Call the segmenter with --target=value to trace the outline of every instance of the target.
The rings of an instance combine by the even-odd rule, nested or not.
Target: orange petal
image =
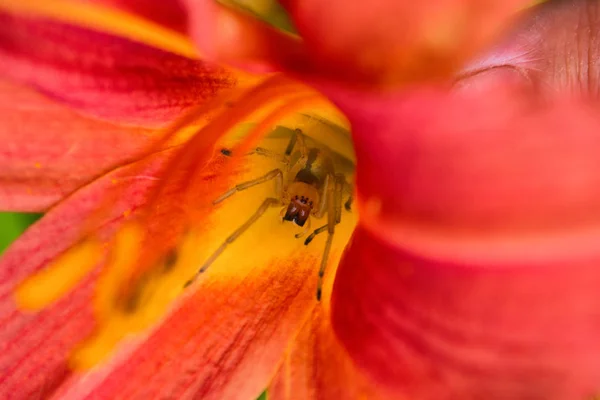
[[[306,307],[315,302],[316,266],[325,238],[319,236],[309,248],[295,238],[289,226],[278,223],[279,209],[272,209],[254,228],[255,235],[246,235],[221,257],[181,301],[154,331],[140,335],[123,346],[116,358],[88,373],[74,376],[59,392],[64,396],[143,397],[164,394],[201,394],[206,397],[257,396],[272,373],[284,347],[300,322],[304,320]],[[247,92],[233,105],[222,105],[228,112],[218,115],[195,136],[177,151],[177,155],[158,178],[156,190],[146,197],[145,205],[131,215],[144,230],[121,228],[106,268],[101,272],[93,302],[93,314],[99,325],[71,359],[79,367],[87,367],[106,358],[113,346],[127,334],[146,328],[164,314],[170,302],[182,292],[184,283],[200,265],[267,195],[274,195],[267,184],[255,189],[252,196],[236,196],[216,211],[210,201],[238,174],[219,175],[219,158],[211,158],[217,140],[241,121],[260,112],[260,108],[273,104],[280,108],[281,114],[270,112],[258,129],[267,129],[285,114],[295,110],[283,100],[297,101],[315,96],[312,92],[283,77],[274,77],[258,89]],[[178,255],[168,269],[152,261],[174,245]],[[141,300],[128,309],[120,296],[122,287],[132,293],[141,292]],[[347,239],[341,230],[336,237],[330,260],[333,264],[340,255],[340,245]],[[276,140],[283,152],[290,137]],[[26,294],[25,299],[39,306],[38,298]],[[146,173],[134,172],[133,178],[147,179]],[[261,133],[252,130],[248,136],[254,141]],[[352,226],[352,218],[343,220],[343,224]],[[24,286],[30,294],[34,283]],[[245,379],[251,370],[255,379]],[[265,162],[277,162],[265,157]],[[240,149],[251,144],[243,143]]]
[[[85,113],[118,122],[157,126],[171,121],[185,109],[193,105],[197,105],[213,97],[219,92],[236,84],[236,78],[224,69],[201,61],[193,60],[114,36],[46,19],[0,12],[0,72],[3,76],[35,87],[57,100]]]
[[[176,398],[199,397],[206,399],[255,399],[264,388],[291,336],[305,317],[306,307],[313,302],[316,279],[314,273],[315,258],[307,258],[298,254],[290,259],[276,261],[269,265],[257,265],[252,268],[224,278],[217,275],[205,282],[200,289],[174,310],[151,336],[106,371],[101,368],[95,372],[74,376],[61,391],[61,395],[71,398],[110,398],[117,399],[171,396]]]
[[[160,174],[168,154],[163,153],[136,164],[118,169],[73,194],[64,202],[54,208],[17,240],[0,261],[0,346],[2,350],[0,361],[0,397],[18,399],[47,398],[70,374],[66,360],[76,342],[90,334],[95,324],[90,300],[93,292],[93,284],[98,272],[93,272],[69,295],[44,311],[34,314],[20,311],[15,304],[13,293],[19,284],[30,275],[61,255],[64,251],[81,242],[82,235],[89,232],[96,233],[102,238],[113,233],[123,221],[129,210],[134,209],[144,203],[148,191],[157,181],[151,178]],[[114,191],[123,195],[113,203],[103,218],[96,220],[94,225],[85,225],[89,221],[88,216],[104,203],[106,196]],[[143,172],[140,176],[131,176],[132,171]]]
[[[367,399],[372,400],[386,398],[383,392],[358,371],[344,349],[338,341],[331,327],[329,314],[318,305],[312,312],[298,333],[286,349],[285,356],[270,384],[267,391],[268,398],[276,400],[309,399],[345,399],[352,400]]]
[[[0,152],[0,178],[2,189],[0,193],[0,210],[40,211],[45,209],[84,184],[108,170],[136,157],[150,144],[158,138],[160,132],[136,128],[116,126],[112,124],[86,118],[73,111],[50,100],[31,89],[1,80],[0,85],[0,141],[2,145]]]
[[[257,396],[273,373],[283,350],[306,316],[307,309],[315,302],[316,268],[326,237],[317,238],[314,245],[307,246],[295,238],[289,224],[280,224],[278,207],[270,210],[247,233],[231,244],[192,288],[192,294],[184,297],[155,330],[132,341],[108,364],[84,375],[76,376],[60,392],[63,396],[124,398],[169,395],[176,397],[197,396],[204,398],[251,398]],[[237,176],[240,181],[257,176],[260,170],[269,171],[279,162],[269,158],[251,158],[253,167],[251,171],[226,177],[212,174],[201,181],[198,166],[204,164],[211,169],[212,161],[205,164],[206,150],[214,135],[226,130],[247,112],[269,100],[273,92],[251,92],[228,113],[218,117],[187,145],[186,150],[178,156],[165,187],[150,207],[145,230],[150,234],[143,241],[146,252],[158,251],[182,225],[188,230],[176,237],[183,238],[176,247],[178,256],[173,269],[174,279],[164,275],[155,287],[154,295],[125,315],[120,315],[113,305],[112,315],[102,310],[102,330],[88,340],[76,355],[76,362],[84,367],[96,362],[108,343],[113,344],[115,328],[133,332],[164,306],[156,298],[169,296],[168,292],[180,293],[185,282],[225,239],[234,230],[244,222],[265,198],[274,195],[271,185],[262,185],[244,193],[239,193],[215,210],[208,202],[219,194],[215,189]],[[352,218],[343,221],[336,237],[330,260],[335,263],[340,254],[340,248],[347,238]],[[289,139],[289,132],[286,137],[273,139],[274,150],[284,151]],[[275,81],[289,86],[275,87],[276,92],[293,93],[294,88],[286,79]],[[185,249],[189,238],[195,235],[197,239],[191,241],[193,256],[189,258]],[[133,281],[134,287],[144,288],[158,280],[153,282]]]

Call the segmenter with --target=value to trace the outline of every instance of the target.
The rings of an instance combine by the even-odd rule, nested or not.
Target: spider
[[[343,196],[348,193],[348,198],[344,204],[345,210],[350,211],[353,199],[351,185],[347,182],[344,173],[336,173],[333,158],[329,150],[324,147],[307,147],[305,137],[300,129],[295,129],[283,155],[264,148],[258,147],[248,154],[256,154],[276,159],[283,164],[284,168],[276,168],[257,178],[239,183],[213,201],[215,206],[236,193],[272,180],[276,182],[276,197],[267,197],[249,219],[228,236],[204,263],[192,278],[186,282],[185,287],[191,285],[223,252],[231,244],[245,232],[271,207],[282,207],[280,214],[281,220],[291,222],[300,227],[304,227],[303,231],[294,236],[300,239],[311,230],[311,218],[320,219],[327,216],[327,222],[322,226],[314,230],[305,240],[304,244],[308,245],[317,235],[326,231],[328,235],[320,262],[316,295],[317,301],[321,299],[323,279],[335,231],[335,226],[341,222]],[[220,152],[227,157],[232,155],[231,150],[225,148]]]

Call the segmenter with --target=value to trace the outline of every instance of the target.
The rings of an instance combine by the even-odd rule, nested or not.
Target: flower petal
[[[0,114],[2,119],[0,161],[0,209],[20,211],[42,211],[79,187],[108,170],[136,157],[160,136],[158,131],[135,128],[120,127],[107,123],[86,118],[69,109],[54,102],[31,89],[1,80],[0,85]]]
[[[222,68],[172,54],[124,39],[58,22],[13,14],[0,13],[0,72],[6,77],[34,86],[59,101],[89,114],[119,122],[146,125],[160,125],[172,120],[186,108],[203,102],[213,97],[222,90],[232,87],[236,82],[235,77]]]
[[[148,19],[178,32],[187,33],[187,17],[185,11],[179,0],[171,0],[167,2],[159,2],[152,0],[71,0],[75,1],[94,4],[99,4],[124,10]]]
[[[600,333],[598,290],[600,286],[599,254],[600,202],[600,118],[595,104],[566,100],[547,103],[524,97],[492,92],[472,97],[434,92],[398,94],[385,99],[361,98],[360,108],[350,113],[357,152],[357,186],[362,221],[340,266],[333,295],[333,328],[353,359],[375,380],[411,398],[586,398],[600,389],[600,349],[597,338]]]
[[[109,235],[123,222],[124,216],[144,202],[148,192],[157,182],[150,177],[159,174],[169,153],[161,153],[137,164],[118,169],[72,195],[69,199],[49,212],[13,244],[0,261],[0,347],[3,355],[0,359],[0,397],[16,399],[46,398],[71,374],[66,361],[75,344],[90,333],[95,325],[91,304],[93,284],[98,273],[93,273],[68,296],[40,313],[32,314],[19,310],[15,304],[13,293],[19,283],[30,274],[40,269],[67,249],[80,241],[85,229],[103,236]],[[101,205],[106,205],[106,196],[115,191],[122,195],[110,205],[109,211],[91,225],[85,226],[90,221],[88,217]],[[131,175],[134,171],[143,175],[136,177]]]
[[[256,398],[264,388],[288,341],[305,315],[306,306],[314,301],[315,279],[312,267],[317,260],[300,256],[261,266],[226,279],[215,279],[203,284],[201,289],[174,310],[155,332],[121,362],[108,371],[99,370],[95,373],[75,376],[60,393],[68,398],[143,398],[169,396],[176,398],[231,399]]]
[[[374,387],[366,378],[359,373],[345,351],[339,343],[331,327],[329,314],[318,305],[313,311],[298,334],[286,349],[285,357],[278,369],[267,391],[268,398],[277,400],[284,399],[376,399],[383,398],[379,388]]]
[[[504,71],[503,75],[509,72],[523,84],[536,91],[539,96],[552,99],[557,93],[561,96],[580,97],[596,99],[600,90],[598,77],[600,66],[599,48],[596,44],[600,22],[600,3],[584,0],[571,0],[567,1],[545,1],[523,14],[521,20],[493,47],[469,62],[460,74],[459,83],[479,83],[482,74],[501,79],[494,73]]]
[[[532,3],[527,0],[495,1],[467,0],[451,1],[445,0],[416,3],[411,1],[377,0],[367,3],[358,2],[350,4],[344,1],[296,0],[284,0],[283,4],[289,11],[320,73],[334,80],[356,81],[386,85],[402,82],[450,76],[469,57],[492,39],[520,7],[524,7]]]
[[[68,398],[141,398],[168,396],[176,398],[231,399],[255,398],[264,388],[280,360],[281,355],[315,303],[316,271],[325,238],[319,236],[310,247],[295,238],[289,224],[280,224],[279,207],[270,210],[251,227],[252,231],[231,243],[202,277],[195,292],[185,297],[157,328],[112,364],[89,373],[75,376],[59,393]],[[200,263],[194,263],[187,273],[189,277],[222,244],[224,239],[245,221],[265,198],[274,194],[268,185],[261,185],[249,193],[241,193],[227,200],[221,209],[205,214],[199,241],[193,247]],[[331,265],[336,263],[353,224],[352,217],[343,220],[338,229],[331,253]],[[274,160],[260,160],[239,178],[255,177],[260,169],[271,170]],[[286,147],[289,137],[266,140],[266,148]],[[201,209],[206,196],[199,196],[197,201]],[[204,187],[213,183],[205,181]]]
[[[196,58],[198,54],[191,40],[185,35],[143,17],[124,11],[122,6],[117,8],[117,0],[112,2],[112,7],[104,5],[108,0],[31,0],[24,2],[17,0],[3,0],[0,4],[0,8],[7,11],[42,18],[46,18],[125,38],[173,53],[192,58]],[[132,8],[141,9],[133,6],[132,0],[122,0]],[[171,4],[176,8],[175,2],[170,2],[164,6]]]
[[[519,9],[530,4],[530,0],[488,1],[476,0],[421,2],[378,0],[367,3],[361,2],[306,0],[299,1],[291,0],[283,1],[298,29],[303,41],[295,40],[231,10],[227,10],[206,0],[186,0],[190,11],[190,28],[192,32],[203,32],[194,36],[201,49],[212,49],[207,55],[229,62],[237,60],[238,65],[249,61],[265,63],[298,74],[311,81],[324,79],[351,85],[389,86],[404,82],[450,76],[476,51],[489,42]],[[278,54],[275,47],[284,53]],[[287,42],[286,48],[280,45]]]
[[[190,33],[205,57],[256,72],[269,72],[279,67],[284,66],[291,70],[295,67],[305,66],[310,62],[305,49],[298,37],[285,33],[258,20],[253,16],[235,9],[223,6],[216,2],[208,0],[182,0],[187,7],[189,16]]]

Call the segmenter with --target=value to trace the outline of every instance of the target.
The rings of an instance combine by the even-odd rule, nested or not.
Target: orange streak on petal
[[[47,307],[72,290],[99,262],[103,254],[102,247],[98,241],[88,240],[70,249],[56,259],[49,265],[38,273],[31,276],[18,286],[15,293],[17,305],[20,309],[31,311],[37,311]]]
[[[174,398],[231,399],[254,399],[263,389],[291,336],[305,317],[307,308],[314,301],[315,279],[312,266],[316,264],[316,257],[297,254],[285,260],[276,260],[264,265],[258,265],[226,277],[215,274],[205,280],[201,289],[185,299],[150,336],[117,365],[111,366],[109,371],[100,368],[73,377],[58,394],[68,397],[125,399],[170,396]],[[84,392],[85,396],[75,395]]]
[[[68,202],[57,205],[13,244],[0,260],[0,346],[3,350],[0,359],[0,398],[28,399],[49,398],[51,394],[71,373],[67,367],[66,360],[70,350],[75,343],[91,333],[95,325],[91,299],[93,292],[94,272],[86,278],[70,294],[53,305],[35,314],[21,312],[15,303],[14,291],[18,284],[29,275],[43,268],[70,248],[80,242],[87,216],[98,206],[103,195],[112,190],[119,190],[121,195],[111,206],[112,211],[94,226],[87,226],[102,237],[112,234],[122,222],[123,210],[134,210],[144,203],[148,189],[156,183],[150,180],[123,179],[130,175],[131,165],[119,169],[80,190],[68,198]],[[169,153],[164,153],[143,161],[147,168],[142,172],[149,177],[159,174]],[[112,184],[112,179],[117,179],[120,183]]]

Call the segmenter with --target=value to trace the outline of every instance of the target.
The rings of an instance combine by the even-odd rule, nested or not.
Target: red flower
[[[523,12],[518,23],[499,40],[499,29],[523,2],[438,1],[418,3],[377,0],[367,3],[283,1],[304,41],[266,26],[246,14],[205,1],[189,0],[171,8],[144,1],[97,1],[139,13],[161,25],[79,2],[3,1],[0,49],[3,95],[2,208],[36,211],[52,207],[2,258],[2,308],[0,391],[5,397],[126,398],[170,397],[251,398],[268,385],[271,398],[586,398],[600,389],[599,326],[597,225],[599,192],[596,92],[595,3],[579,0],[551,2]],[[181,296],[183,284],[223,240],[272,190],[229,199],[216,209],[210,202],[232,185],[277,161],[236,158],[276,124],[301,129],[345,156],[343,121],[313,90],[281,75],[252,75],[197,60],[183,32],[189,32],[206,57],[255,71],[281,70],[318,88],[342,110],[351,123],[356,155],[356,211],[345,213],[336,235],[322,303],[315,300],[316,272],[322,249],[291,238],[289,225],[274,224],[266,215],[242,241],[235,242],[188,293]],[[248,119],[256,121],[229,159],[212,150],[220,143],[238,143],[228,132]],[[333,281],[335,268],[358,211],[360,219]],[[270,136],[264,142],[283,150],[290,134]],[[497,44],[484,54],[480,49],[493,41]],[[87,368],[74,373],[69,366]]]

